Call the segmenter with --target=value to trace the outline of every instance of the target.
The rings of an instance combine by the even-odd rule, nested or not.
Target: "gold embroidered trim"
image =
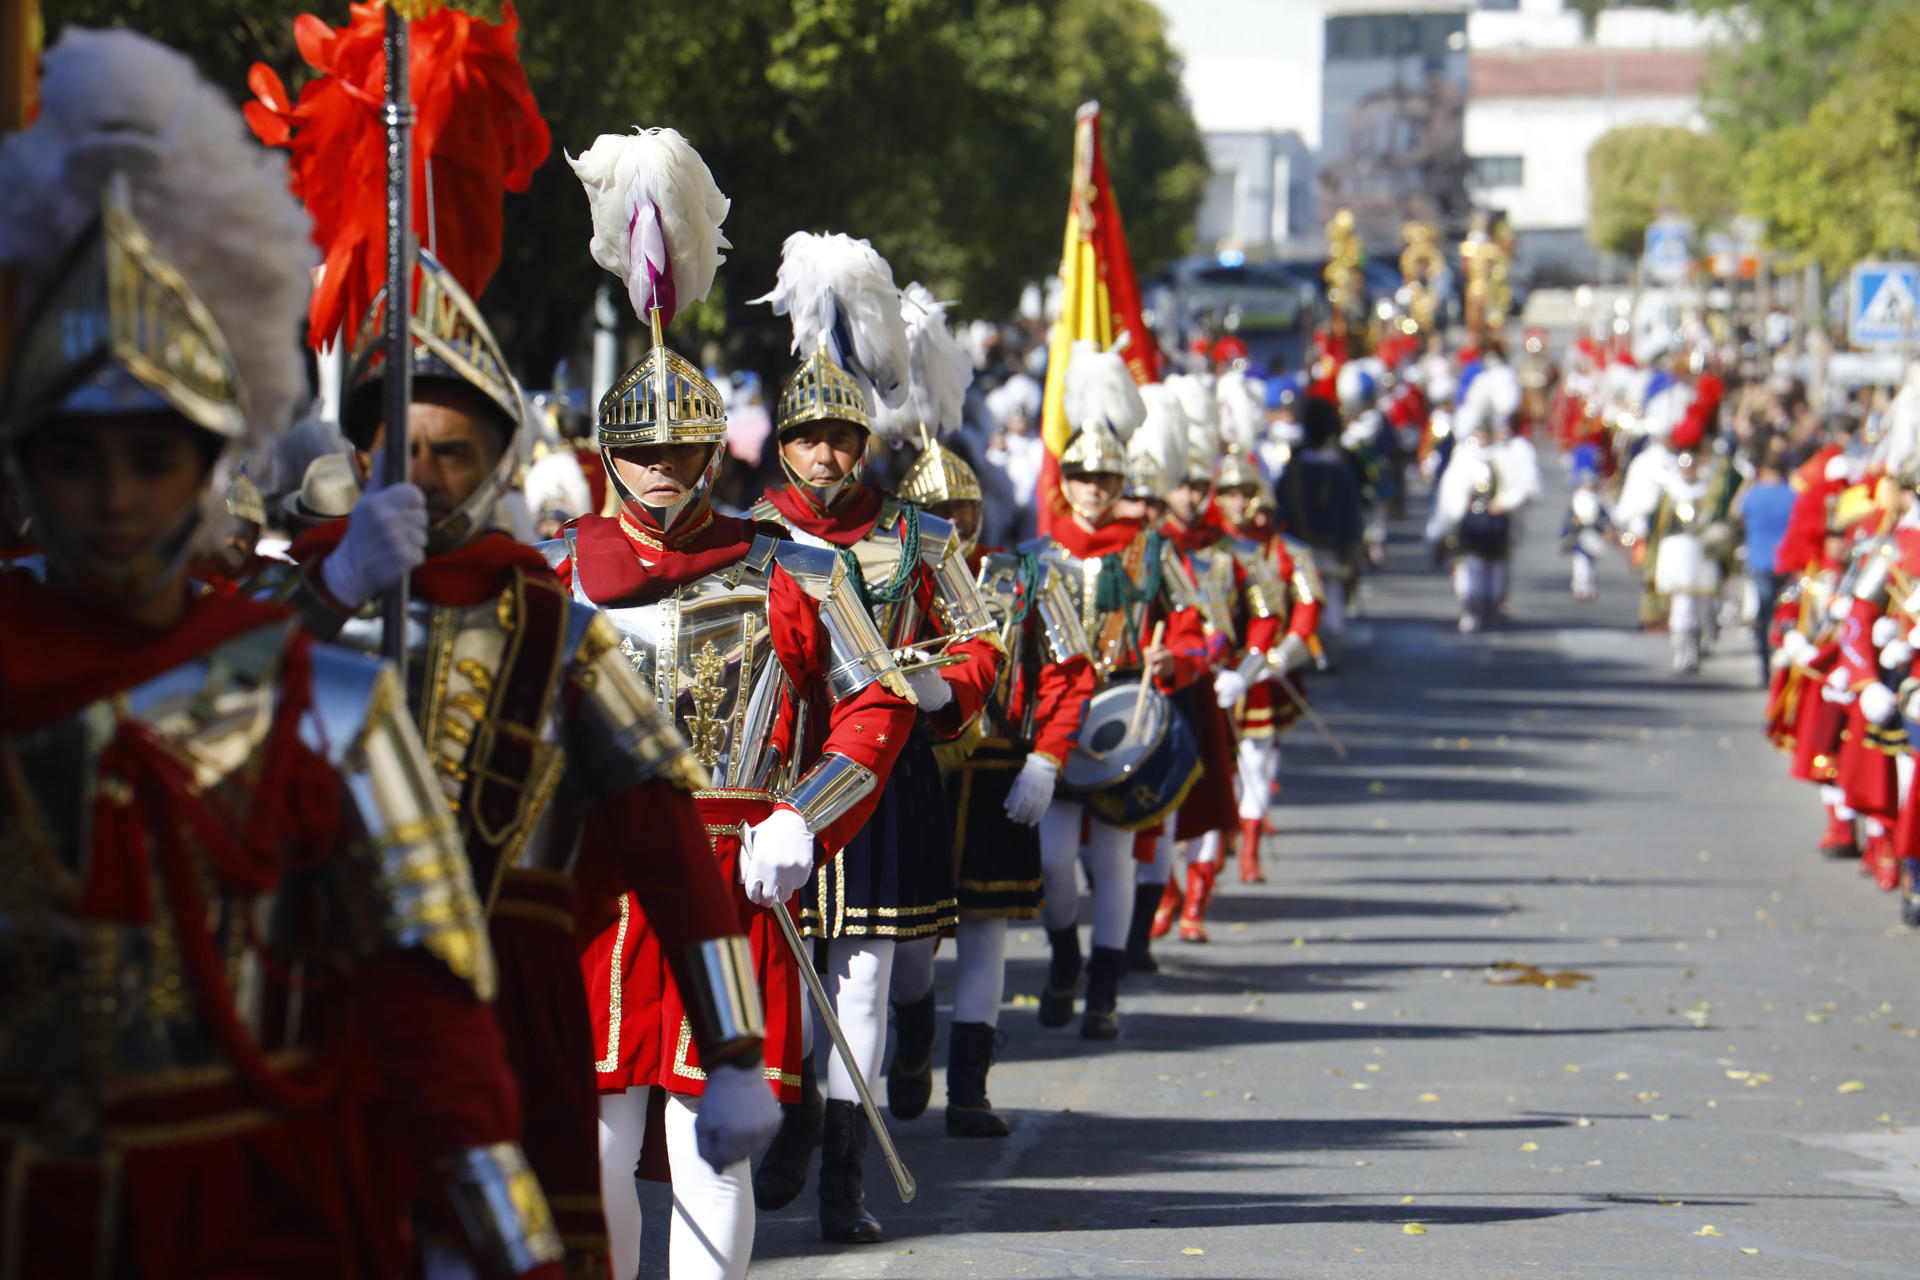
[[[701,518],[682,533],[678,533],[670,540],[664,540],[633,522],[624,508],[617,518],[621,528],[630,538],[651,549],[663,551],[684,546],[696,538],[713,522],[714,514],[710,506]]]
[[[623,986],[622,960],[630,919],[629,895],[623,893],[619,899],[620,920],[618,925],[610,963],[609,1012],[608,1045],[606,1055],[596,1063],[596,1072],[609,1073],[618,1069],[619,1057]]]
[[[707,1079],[707,1073],[701,1068],[690,1063],[688,1059],[688,1050],[691,1044],[691,1022],[683,1016],[677,1041],[672,1072],[676,1077],[703,1081]],[[773,1066],[763,1064],[762,1071],[764,1078],[770,1082],[786,1086],[799,1087],[802,1078],[797,1073],[785,1073]]]

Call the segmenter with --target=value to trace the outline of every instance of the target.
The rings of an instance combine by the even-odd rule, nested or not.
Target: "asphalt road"
[[[1017,932],[992,1097],[1016,1128],[1008,1142],[947,1140],[941,1122],[942,1081],[927,1116],[894,1129],[921,1188],[915,1204],[899,1205],[876,1150],[869,1158],[869,1202],[890,1233],[884,1246],[834,1250],[818,1242],[814,1190],[761,1223],[754,1277],[1875,1277],[1920,1276],[1920,995],[1914,991],[1917,940],[1858,872],[1817,858],[1818,806],[1758,733],[1757,659],[1736,639],[1686,683],[1667,674],[1665,638],[1639,635],[1625,569],[1606,565],[1598,605],[1569,600],[1555,508],[1538,515],[1517,566],[1511,630],[1468,638],[1455,635],[1445,581],[1422,566],[1417,542],[1396,539],[1387,571],[1372,578],[1339,675],[1316,685],[1315,698],[1353,754],[1342,762],[1303,728],[1290,735],[1267,886],[1222,885],[1209,946],[1160,943],[1163,972],[1122,988],[1122,1038],[1106,1046],[1037,1027],[1030,1001],[1043,982],[1044,939],[1038,928]],[[1499,964],[1586,975],[1547,987],[1511,981],[1534,971]],[[945,956],[940,975],[943,1026],[952,983]]]

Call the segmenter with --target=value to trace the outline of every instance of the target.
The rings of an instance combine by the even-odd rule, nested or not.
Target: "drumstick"
[[[1146,696],[1151,680],[1151,672],[1145,668],[1143,663],[1142,677],[1127,736],[1129,740],[1136,738],[1140,729],[1146,703]],[[1165,620],[1156,622],[1148,648],[1159,648],[1163,640],[1165,629]]]

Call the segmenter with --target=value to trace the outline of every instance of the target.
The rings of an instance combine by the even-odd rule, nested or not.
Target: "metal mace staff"
[[[382,456],[385,485],[405,483],[408,475],[408,412],[411,394],[409,317],[411,310],[411,132],[416,114],[409,93],[409,23],[399,0],[388,0],[385,15],[386,94],[383,115],[387,138],[386,193],[387,284],[383,334],[386,347],[384,437]],[[406,684],[408,580],[404,574],[383,596],[383,656],[397,667],[403,689]]]
[[[832,1004],[804,947],[798,932],[785,906],[781,904],[768,909],[778,922],[810,994],[854,1084],[860,1103],[896,1184],[902,1203],[911,1203],[917,1193],[916,1183],[897,1151],[867,1084],[834,1013]]]

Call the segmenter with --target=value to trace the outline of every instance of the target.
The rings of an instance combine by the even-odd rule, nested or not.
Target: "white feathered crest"
[[[731,202],[720,192],[706,164],[680,133],[668,127],[601,135],[585,153],[567,160],[588,194],[593,228],[590,250],[595,262],[623,281],[636,314],[643,320],[658,305],[663,329],[686,304],[707,298],[729,243],[721,229]]]
[[[823,347],[835,364],[872,386],[880,402],[896,408],[907,399],[910,359],[907,332],[890,266],[867,242],[841,234],[794,233],[785,241],[774,290],[751,302],[770,304],[775,314],[790,317],[794,335],[791,351],[804,360]]]
[[[1162,384],[1150,384],[1137,390],[1145,409],[1144,419],[1126,443],[1129,460],[1148,459],[1158,467],[1169,486],[1177,484],[1186,473],[1188,462],[1188,430],[1190,423],[1174,392]]]
[[[918,443],[922,426],[933,439],[955,434],[962,426],[965,394],[974,374],[971,358],[953,336],[945,321],[946,303],[938,301],[929,289],[917,282],[908,285],[901,295],[901,313],[908,332],[910,393],[902,407],[880,406],[873,416],[873,432],[885,439]]]
[[[1069,424],[1077,430],[1094,421],[1103,422],[1122,442],[1127,441],[1147,418],[1147,408],[1129,369],[1119,351],[1103,351],[1091,340],[1081,339],[1073,342],[1064,379],[1064,409]]]
[[[309,394],[301,337],[317,252],[310,242],[311,220],[291,195],[282,156],[257,144],[227,96],[201,79],[191,61],[173,49],[127,30],[69,27],[43,60],[40,116],[34,125],[0,143],[0,262],[18,267],[22,302],[29,304],[47,287],[66,250],[99,215],[105,184],[116,168],[128,177],[134,216],[210,312],[232,351],[248,403],[247,435],[239,451],[262,479],[272,472],[267,446],[288,428]]]
[[[1265,386],[1236,369],[1221,375],[1216,385],[1215,396],[1220,433],[1226,443],[1249,451],[1260,442],[1265,427]]]
[[[1163,383],[1176,394],[1183,410],[1190,421],[1218,425],[1219,418],[1212,377],[1192,374],[1170,374],[1163,379]],[[1245,374],[1236,372],[1232,376],[1245,380]]]

